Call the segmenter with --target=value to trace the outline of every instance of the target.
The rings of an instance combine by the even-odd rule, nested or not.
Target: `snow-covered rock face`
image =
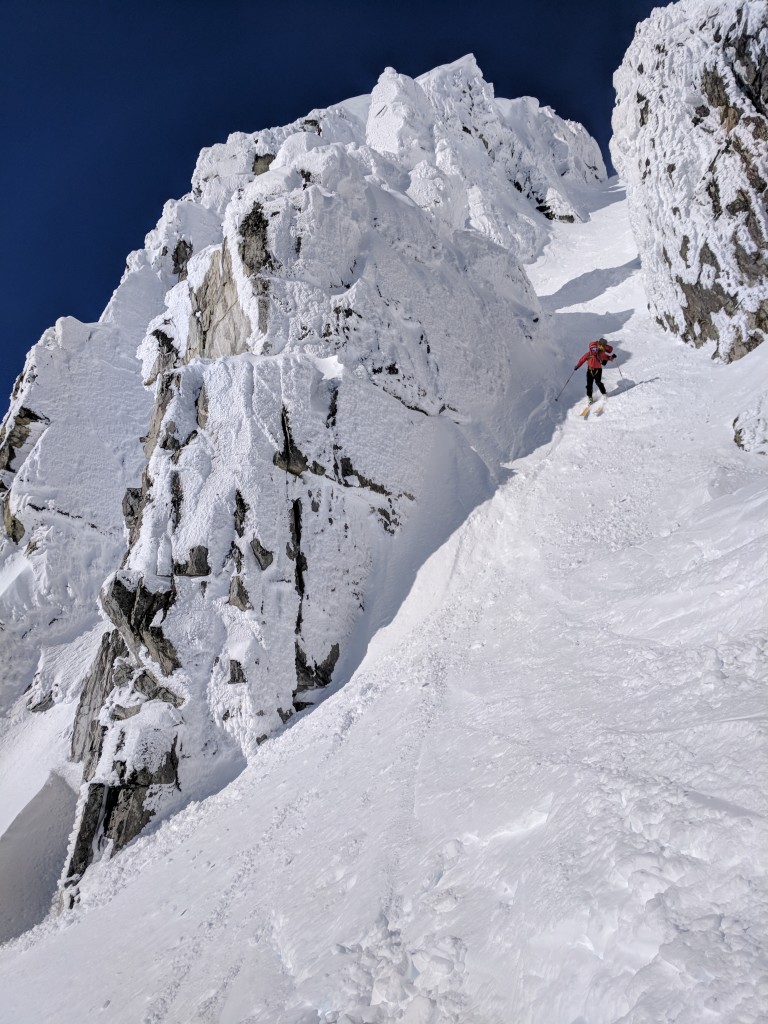
[[[419,563],[487,493],[499,465],[535,428],[543,376],[538,301],[518,261],[532,258],[548,235],[547,219],[581,220],[583,187],[606,176],[597,146],[582,129],[529,99],[497,102],[471,57],[412,81],[387,69],[371,95],[313,114],[287,127],[232,138],[201,153],[190,196],[168,204],[144,251],[131,256],[125,278],[98,326],[61,328],[40,344],[6,419],[2,443],[5,522],[6,600],[27,660],[19,667],[16,694],[46,662],[44,620],[81,578],[68,619],[68,639],[86,644],[88,656],[74,680],[38,671],[26,704],[40,712],[65,699],[73,704],[70,757],[83,765],[84,781],[64,879],[75,884],[100,847],[121,848],[154,816],[224,785],[262,743],[353,670],[374,631],[392,616]],[[58,372],[77,377],[86,409],[96,365],[105,414],[94,418],[79,483],[64,487],[63,449],[80,452],[82,414],[65,391],[51,407]],[[54,513],[82,521],[100,537],[98,557],[86,555],[84,524],[65,537],[51,534]],[[30,607],[38,636],[24,648],[20,636]],[[46,577],[37,560],[70,559]],[[53,379],[42,388],[42,360],[50,354]],[[32,482],[44,477],[48,500],[37,500]],[[140,369],[128,356],[142,337]]]
[[[651,307],[661,325],[695,346],[714,340],[718,355],[727,362],[741,357],[765,340],[768,328],[768,7],[763,0],[685,0],[656,11],[641,26],[614,80],[617,93],[611,148],[613,161],[627,185],[631,217],[640,250]]]

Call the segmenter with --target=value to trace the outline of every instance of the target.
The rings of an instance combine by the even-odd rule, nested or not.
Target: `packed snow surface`
[[[733,419],[743,407],[761,400],[768,356],[765,345],[729,368],[663,334],[649,317],[622,193],[615,183],[593,190],[589,222],[556,225],[551,243],[529,272],[561,356],[551,371],[551,418],[532,453],[509,464],[505,481],[422,567],[398,615],[376,635],[352,680],[260,749],[248,768],[219,794],[182,811],[85,875],[78,908],[48,920],[1,951],[0,983],[7,1020],[45,1022],[276,1024],[510,1024],[688,1024],[764,1021],[766,936],[765,583],[768,554],[768,462],[734,444]],[[583,371],[553,400],[588,341],[602,332],[621,356],[606,372],[610,396],[583,420]]]

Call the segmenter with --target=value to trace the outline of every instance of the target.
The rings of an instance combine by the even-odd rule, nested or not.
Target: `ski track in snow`
[[[259,760],[221,794],[187,809],[87,875],[80,908],[47,922],[2,951],[0,979],[9,1020],[229,1024],[354,1024],[401,1021],[411,1024],[638,1024],[764,1021],[766,909],[765,686],[766,461],[735,446],[730,425],[767,362],[762,350],[728,368],[662,335],[649,319],[621,193],[613,183],[587,225],[559,225],[549,248],[529,273],[573,364],[596,329],[610,331],[621,356],[605,373],[611,392],[603,416],[582,421],[583,369],[559,399],[572,408],[541,448],[510,466],[510,478],[425,565],[397,618],[377,635],[353,681],[260,750]]]

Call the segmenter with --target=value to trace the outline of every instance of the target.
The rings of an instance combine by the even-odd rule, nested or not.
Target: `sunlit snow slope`
[[[583,370],[571,382],[557,405],[571,409],[531,455],[510,465],[508,479],[427,562],[395,620],[376,636],[353,680],[271,742],[238,779],[214,798],[192,805],[84,876],[81,906],[3,948],[0,984],[8,1020],[44,1022],[318,1024],[404,1021],[410,1024],[653,1024],[764,1021],[766,916],[765,601],[768,519],[768,460],[734,445],[732,419],[766,379],[766,346],[728,368],[662,334],[648,317],[622,194],[615,183],[593,193],[593,217],[584,225],[561,225],[531,274],[568,370],[596,332],[607,333],[622,355],[606,374],[612,389],[602,415],[581,419]]]

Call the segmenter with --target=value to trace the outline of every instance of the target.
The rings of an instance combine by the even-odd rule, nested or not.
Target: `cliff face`
[[[21,652],[8,702],[31,682],[26,708],[43,712],[65,701],[72,709],[69,756],[83,766],[83,784],[64,877],[73,886],[101,848],[120,849],[154,816],[218,789],[272,735],[352,671],[373,632],[392,616],[422,560],[488,492],[502,460],[535,437],[543,376],[538,303],[519,261],[532,256],[547,236],[547,219],[580,219],[582,188],[605,177],[597,146],[582,129],[530,100],[498,101],[470,57],[414,81],[387,70],[370,96],[316,112],[288,127],[233,137],[201,154],[189,197],[168,204],[144,251],[132,255],[124,280],[98,326],[61,325],[34,349],[4,425],[4,557],[18,580],[2,594],[17,629],[10,638]],[[66,630],[49,651],[48,613],[71,593]],[[64,468],[47,464],[68,448],[82,464],[70,490],[59,484]],[[95,401],[104,402],[86,446],[79,434],[83,411]],[[60,392],[61,380],[77,381],[79,401]],[[99,553],[83,557],[90,529]],[[105,377],[94,388],[94,363]],[[141,367],[130,357],[138,342]],[[73,666],[72,644],[83,652]]]
[[[657,11],[640,26],[614,81],[617,93],[611,148],[613,161],[627,186],[631,220],[639,245],[651,309],[660,324],[696,347],[714,341],[716,354],[726,362],[741,358],[768,336],[768,29],[768,6],[761,0],[683,0]]]

